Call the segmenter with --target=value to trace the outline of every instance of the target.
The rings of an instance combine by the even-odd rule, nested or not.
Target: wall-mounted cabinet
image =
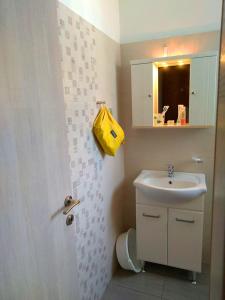
[[[210,53],[206,54],[202,54],[186,56],[167,57],[143,60],[131,61],[132,102],[132,121],[133,127],[145,128],[158,127],[164,128],[173,127],[182,127],[184,128],[197,127],[195,128],[215,126],[216,113],[217,93],[218,57],[217,53]],[[178,106],[183,106],[185,112],[184,119],[180,119],[180,113],[178,113]],[[162,114],[163,108],[170,106],[166,114]]]

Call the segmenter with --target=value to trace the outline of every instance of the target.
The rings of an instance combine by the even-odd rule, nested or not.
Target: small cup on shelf
[[[158,113],[154,114],[154,126],[163,126],[165,122],[165,115],[164,115],[161,113],[156,114]]]

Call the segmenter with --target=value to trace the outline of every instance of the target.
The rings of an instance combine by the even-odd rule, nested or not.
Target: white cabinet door
[[[169,209],[168,226],[168,265],[175,267],[184,269],[192,271],[201,272],[202,254],[203,225],[203,212],[190,211],[184,210],[173,209]]]
[[[190,125],[214,125],[215,123],[216,114],[217,92],[217,68],[218,70],[217,56],[211,56],[207,57],[203,57],[193,58],[191,63],[190,76],[190,84],[189,117],[189,121]]]
[[[137,247],[137,254],[138,258],[146,261],[163,264],[167,264],[167,208],[146,206],[144,205],[137,205],[136,213]]]
[[[144,64],[132,65],[131,68],[132,94],[132,122],[133,126],[153,126],[153,68],[153,63],[148,63]]]

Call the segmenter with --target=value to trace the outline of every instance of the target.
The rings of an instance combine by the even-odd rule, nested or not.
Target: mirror
[[[174,120],[174,123],[176,123],[178,118],[178,105],[184,105],[186,108],[186,122],[189,123],[189,94],[190,72],[190,64],[183,65],[179,65],[163,67],[158,67],[158,111],[162,113],[164,105],[170,107],[165,115],[165,124],[170,120]]]

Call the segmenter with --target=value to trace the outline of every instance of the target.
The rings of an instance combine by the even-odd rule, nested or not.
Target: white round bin
[[[118,260],[121,267],[127,270],[131,270],[137,273],[141,271],[144,265],[144,262],[136,258],[136,230],[132,228],[131,227],[128,231],[120,235],[117,240],[116,245],[116,251]]]

